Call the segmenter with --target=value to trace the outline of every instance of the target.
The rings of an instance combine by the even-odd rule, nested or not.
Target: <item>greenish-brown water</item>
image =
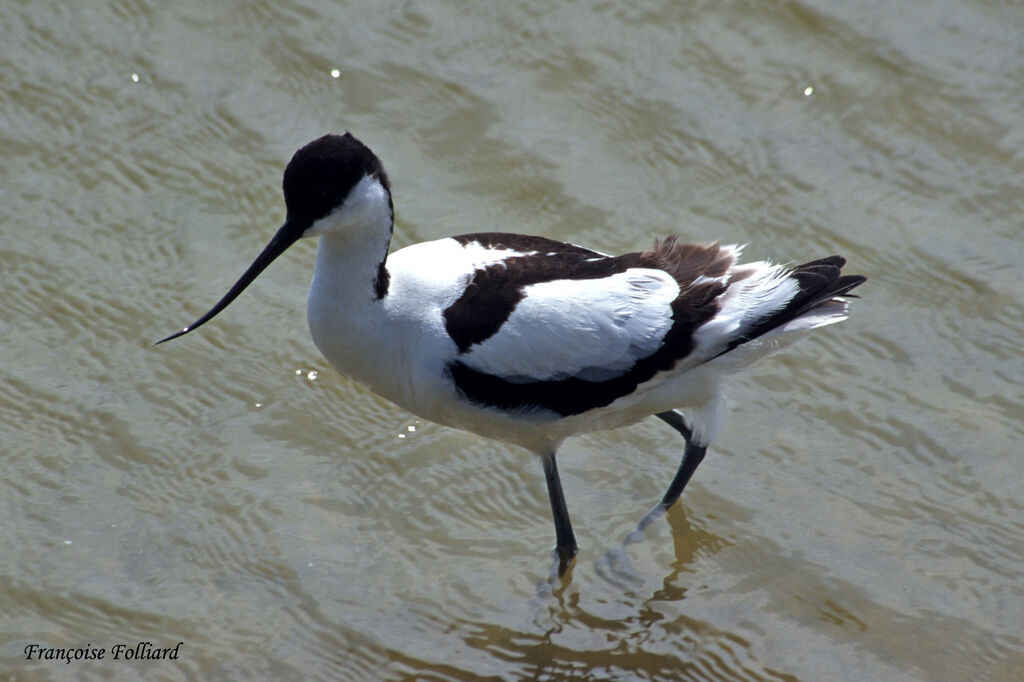
[[[1024,510],[1020,455],[1024,438],[1024,309],[1019,300],[1024,174],[1024,7],[980,0],[911,3],[503,3],[405,2],[354,4],[310,0],[271,3],[9,2],[1,49],[0,364],[0,671],[15,679],[750,679],[1019,680],[1024,669]],[[203,332],[155,349],[151,344],[196,317],[222,294],[281,223],[280,173],[294,149],[318,135],[348,129],[371,145],[389,169],[397,210],[396,246],[474,230],[539,233],[611,252],[641,249],[660,236],[747,243],[748,257],[800,261],[838,252],[868,278],[850,318],[771,358],[732,386],[728,425],[677,507],[628,550],[631,571],[605,561],[658,498],[678,462],[681,441],[660,422],[572,439],[559,455],[563,481],[582,549],[570,580],[547,591],[551,526],[541,467],[521,450],[420,421],[332,372],[310,342],[304,313],[314,245],[298,245]],[[176,661],[25,661],[25,647],[104,647],[141,641],[182,649]]]

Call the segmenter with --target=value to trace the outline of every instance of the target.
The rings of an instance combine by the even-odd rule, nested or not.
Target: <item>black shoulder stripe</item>
[[[680,294],[672,304],[672,324],[657,352],[641,359],[617,377],[601,381],[590,381],[577,377],[548,381],[516,382],[475,370],[457,359],[448,366],[460,395],[472,402],[509,412],[541,408],[565,417],[608,405],[689,355],[694,350],[694,333],[720,310],[719,298],[728,287],[744,277],[743,273],[723,284],[720,280],[733,264],[732,252],[719,249],[717,245],[704,246],[675,243],[671,238],[644,252],[615,257],[561,258],[538,255],[512,258],[477,272],[465,294],[445,314],[447,327],[462,352],[496,332],[522,297],[522,287],[531,283],[561,278],[582,279],[607,276],[634,267],[657,268],[669,273],[680,283]],[[841,257],[835,256],[799,265],[789,273],[799,283],[799,291],[785,307],[753,325],[744,336],[734,341],[724,352],[765,333],[860,285],[867,278],[857,275],[841,276],[840,269],[845,262]],[[472,329],[473,319],[482,320],[474,331],[458,337],[459,329]],[[700,284],[692,284],[702,275],[713,279]],[[494,292],[505,290],[503,300]]]
[[[446,330],[462,353],[498,332],[524,295],[524,288],[533,284],[561,279],[596,279],[620,273],[630,268],[649,268],[662,270],[673,276],[680,285],[680,306],[704,306],[725,290],[718,284],[691,285],[699,276],[718,277],[726,273],[733,262],[733,253],[716,245],[679,244],[673,236],[655,243],[651,249],[619,256],[606,256],[581,247],[541,237],[501,233],[476,233],[453,237],[461,244],[477,243],[487,248],[502,248],[521,253],[475,272],[470,283],[457,301],[444,312]]]
[[[450,238],[465,246],[474,243],[489,249],[506,249],[523,253],[533,252],[559,254],[575,254],[588,257],[603,257],[603,254],[578,246],[543,237],[519,234],[494,232],[484,232],[459,235]]]
[[[457,301],[444,311],[446,330],[462,354],[473,345],[484,341],[496,333],[507,320],[525,294],[525,286],[562,279],[595,279],[619,273],[636,264],[638,254],[613,257],[602,256],[581,248],[573,247],[568,250],[514,256],[475,271],[470,282]],[[562,243],[547,240],[557,245]]]

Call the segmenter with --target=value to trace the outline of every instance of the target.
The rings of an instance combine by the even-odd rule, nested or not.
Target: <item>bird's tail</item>
[[[842,275],[841,270],[846,260],[838,254],[797,266],[786,273],[786,278],[796,283],[797,290],[784,306],[756,320],[737,337],[724,352],[764,335],[811,329],[841,321],[847,318],[847,303],[842,297],[865,281],[866,277],[859,275]]]
[[[846,259],[836,255],[788,268],[761,262],[733,266],[729,287],[720,299],[718,312],[696,335],[712,358],[730,354],[744,365],[781,345],[783,334],[811,329],[841,321],[847,318],[847,300],[850,291],[867,280],[864,276],[840,274]],[[777,340],[770,344],[752,342],[769,339]],[[744,353],[731,352],[745,346]],[[742,362],[740,356],[749,356],[746,362]]]

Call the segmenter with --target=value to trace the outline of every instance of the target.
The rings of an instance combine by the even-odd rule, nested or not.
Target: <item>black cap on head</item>
[[[354,186],[364,177],[369,175],[377,178],[386,189],[390,191],[389,183],[381,162],[371,150],[347,131],[344,135],[328,134],[311,142],[297,151],[284,171],[283,188],[289,221],[308,225],[325,216],[342,203]]]
[[[181,336],[206,323],[233,301],[268,265],[306,233],[310,226],[342,203],[356,184],[367,175],[376,177],[390,195],[389,183],[381,163],[372,151],[347,131],[342,135],[329,134],[311,142],[296,152],[284,172],[283,186],[287,211],[286,221],[264,249],[239,279],[214,307],[188,327],[156,343],[161,343]]]

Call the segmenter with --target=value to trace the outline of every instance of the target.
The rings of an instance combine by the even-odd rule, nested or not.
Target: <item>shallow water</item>
[[[17,679],[264,679],[465,679],[1020,680],[1024,666],[1024,510],[1020,455],[1024,431],[1024,309],[1019,300],[1024,174],[1024,8],[985,0],[928,3],[755,2],[659,3],[377,3],[372,7],[317,0],[268,3],[8,3],[0,55],[2,108],[0,406],[0,670]],[[679,437],[658,421],[569,440],[558,459],[582,551],[568,580],[548,582],[552,528],[540,466],[521,450],[420,421],[332,372],[309,339],[303,306],[314,246],[299,244],[203,332],[156,349],[151,344],[206,310],[238,276],[283,218],[279,173],[294,150],[319,134],[348,128],[372,146],[390,171],[398,216],[395,246],[456,233],[495,229],[542,234],[613,252],[645,248],[656,235],[746,243],[749,257],[799,262],[839,251],[868,279],[849,321],[819,332],[761,365],[732,387],[730,420],[679,504],[622,557],[616,549],[668,484],[681,452]],[[177,661],[25,661],[24,647],[104,647],[141,641],[182,648]]]

